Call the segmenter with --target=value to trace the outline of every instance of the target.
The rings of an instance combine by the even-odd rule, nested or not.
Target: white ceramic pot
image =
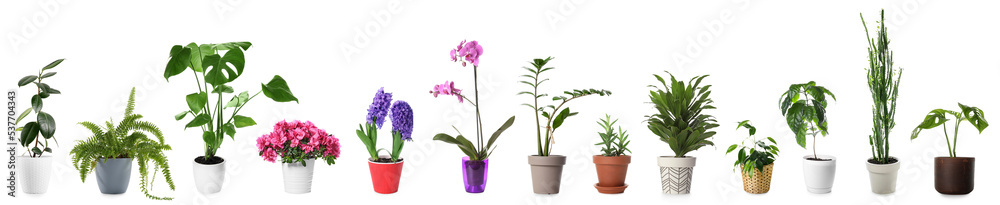
[[[225,178],[225,161],[221,162],[222,163],[208,165],[199,163],[193,161],[193,173],[196,189],[203,194],[212,194],[220,192]]]
[[[826,161],[814,160],[807,160],[815,155],[807,155],[803,157],[803,174],[806,187],[809,192],[819,194],[830,193],[834,182],[836,170],[836,158],[832,156],[822,155],[817,155],[821,159],[830,159]]]
[[[282,163],[282,171],[283,175],[285,192],[293,194],[302,194],[311,192],[311,187],[315,163],[315,159],[307,159],[305,167],[300,162],[292,163]]]
[[[667,156],[662,156],[658,158],[658,164],[660,168],[661,182],[663,193],[670,194],[690,194],[691,181],[696,159],[695,157],[684,157],[680,158]]]
[[[52,156],[43,156],[34,158],[28,157],[16,156],[16,168],[18,184],[23,192],[29,194],[43,194],[47,192],[51,176],[52,160]]]
[[[894,193],[896,188],[897,174],[901,163],[897,157],[897,162],[890,164],[877,164],[867,163],[867,168],[869,172],[871,187],[873,193],[880,194],[889,194]]]

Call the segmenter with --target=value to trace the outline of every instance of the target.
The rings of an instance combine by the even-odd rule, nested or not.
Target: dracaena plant
[[[611,115],[607,115],[597,123],[605,130],[601,133],[598,133],[602,141],[596,144],[597,146],[604,145],[601,149],[603,156],[613,157],[626,155],[626,152],[632,153],[627,147],[630,142],[628,139],[629,136],[626,130],[618,126],[616,133],[614,126],[618,119],[612,120]]]
[[[31,106],[22,112],[15,122],[17,124],[26,117],[33,112],[36,113],[36,120],[26,123],[24,126],[16,128],[15,131],[21,131],[19,142],[22,147],[28,148],[28,155],[31,157],[40,157],[46,152],[51,153],[52,149],[49,146],[49,139],[53,140],[57,145],[58,143],[54,136],[56,129],[56,123],[53,117],[48,113],[43,111],[43,100],[55,94],[61,94],[60,91],[43,82],[43,80],[54,76],[57,72],[46,72],[60,64],[65,59],[59,59],[52,62],[41,69],[37,75],[31,75],[21,78],[18,82],[18,86],[21,87],[31,84],[35,84],[37,92],[31,99]]]
[[[384,88],[380,88],[376,93],[372,103],[368,109],[368,114],[366,118],[366,123],[361,124],[356,132],[358,136],[365,146],[372,160],[376,162],[392,163],[401,161],[400,155],[404,145],[404,141],[412,141],[413,115],[413,110],[407,102],[400,100],[392,101],[392,93],[388,93],[384,92]],[[387,117],[392,120],[392,150],[380,149],[376,149],[378,129],[381,129]],[[389,159],[381,158],[378,153],[384,150],[389,152]]]
[[[479,161],[487,159],[495,148],[494,144],[502,132],[511,126],[515,120],[515,116],[511,116],[504,124],[487,139],[483,134],[483,126],[478,93],[478,78],[477,78],[479,59],[483,52],[482,46],[476,41],[467,42],[463,40],[456,49],[451,50],[451,55],[452,61],[461,62],[463,67],[472,64],[474,87],[474,95],[475,99],[470,100],[469,98],[462,94],[460,89],[455,88],[454,82],[446,81],[444,84],[436,85],[430,93],[436,97],[440,95],[449,95],[456,96],[460,103],[467,102],[475,108],[476,126],[476,143],[474,144],[469,140],[463,136],[457,128],[453,127],[459,134],[454,137],[445,133],[440,133],[434,136],[433,140],[443,141],[444,142],[457,145],[461,151],[467,155],[470,160]]]
[[[938,126],[942,126],[944,131],[944,136],[947,145],[949,157],[958,157],[956,152],[959,126],[963,121],[968,122],[974,126],[981,134],[983,130],[987,128],[989,124],[985,119],[982,109],[965,105],[959,103],[958,105],[962,112],[940,109],[936,109],[929,112],[925,117],[922,123],[917,126],[912,132],[911,136],[911,140],[916,139],[922,130],[928,129],[932,129]],[[954,117],[954,131],[951,139],[947,138],[949,137],[946,122],[950,120],[946,115],[950,115]]]
[[[172,200],[172,197],[163,197],[151,195],[148,190],[152,188],[152,181],[149,176],[151,164],[154,178],[157,171],[162,174],[170,189],[174,190],[175,186],[171,176],[169,165],[164,151],[172,149],[164,142],[164,138],[159,128],[150,122],[142,121],[142,115],[133,113],[134,107],[135,88],[133,88],[129,96],[128,103],[122,121],[117,123],[109,120],[105,122],[103,128],[99,123],[87,122],[78,123],[90,131],[92,135],[74,146],[70,153],[74,166],[80,173],[81,181],[85,181],[88,175],[93,172],[97,163],[111,158],[132,158],[138,163],[140,174],[140,188],[147,198],[158,200]]]
[[[541,84],[549,80],[548,78],[542,78],[541,73],[554,69],[554,67],[544,67],[548,62],[554,58],[550,57],[544,59],[534,59],[531,63],[532,67],[522,67],[530,72],[520,77],[529,79],[527,80],[519,81],[530,86],[531,90],[520,92],[519,95],[528,95],[532,97],[533,104],[526,103],[521,104],[530,108],[534,111],[536,120],[536,125],[538,156],[549,156],[551,152],[551,145],[555,143],[554,134],[556,129],[560,127],[567,118],[579,114],[576,112],[571,112],[569,107],[565,107],[566,103],[579,98],[592,95],[601,95],[599,96],[611,95],[611,91],[603,90],[589,89],[566,91],[562,92],[566,95],[552,97],[552,101],[559,104],[553,105],[539,105],[539,100],[549,95],[547,94],[539,93],[538,88]],[[539,115],[545,118],[546,122],[543,126],[540,120]],[[546,129],[543,136],[542,128]]]
[[[293,95],[284,79],[276,74],[267,84],[261,84],[261,90],[250,96],[248,90],[234,95],[235,89],[227,84],[232,82],[243,74],[245,63],[244,52],[251,47],[251,42],[231,42],[219,44],[201,44],[191,43],[185,46],[177,45],[173,46],[170,51],[170,57],[164,72],[164,78],[168,80],[172,77],[190,70],[198,88],[197,92],[187,95],[185,99],[189,109],[174,116],[176,120],[182,120],[189,114],[194,117],[186,124],[185,128],[200,127],[205,145],[204,160],[210,160],[216,153],[227,135],[235,141],[236,129],[256,125],[255,121],[250,117],[238,114],[248,102],[262,93],[267,97],[277,102],[299,102],[297,98]],[[224,95],[232,95],[227,102]]]
[[[801,147],[806,148],[806,136],[811,135],[814,141],[813,146],[814,158],[819,159],[816,153],[816,137],[821,134],[825,137],[828,133],[828,126],[826,114],[826,108],[828,104],[826,97],[828,96],[836,101],[835,95],[823,86],[818,86],[815,82],[811,81],[810,82],[801,84],[794,84],[789,87],[789,90],[782,94],[779,103],[779,108],[786,119],[787,125],[795,135],[796,141]]]
[[[890,39],[887,36],[887,29],[885,26],[884,9],[881,13],[881,21],[877,21],[876,34],[878,38],[871,38],[862,14],[861,19],[866,32],[866,36],[868,40],[868,56],[869,68],[867,68],[867,82],[874,104],[872,108],[873,114],[873,134],[869,136],[869,142],[871,146],[873,163],[882,164],[890,164],[897,160],[889,155],[889,138],[891,129],[895,126],[894,118],[895,114],[896,103],[898,99],[898,90],[902,69],[894,70],[893,67],[892,52],[889,48]]]
[[[647,127],[673,150],[675,157],[686,157],[686,154],[705,146],[714,146],[714,143],[709,139],[717,133],[709,130],[719,126],[713,116],[703,113],[704,110],[716,109],[712,105],[710,85],[701,86],[701,82],[709,75],[695,76],[686,84],[682,81],[677,81],[673,75],[667,72],[671,76],[669,86],[661,76],[653,74],[662,85],[649,85],[656,90],[650,90],[649,98],[658,112],[647,116]]]
[[[772,144],[768,145],[766,141],[757,139],[755,135],[756,129],[749,120],[745,120],[738,123],[737,130],[741,128],[745,128],[748,130],[749,136],[743,140],[742,140],[740,144],[734,144],[729,147],[726,152],[727,155],[737,149],[739,149],[737,161],[733,164],[734,168],[741,168],[741,172],[753,178],[753,175],[755,170],[762,173],[765,166],[771,164],[773,164],[780,151],[776,145],[776,141],[770,137],[765,138]]]

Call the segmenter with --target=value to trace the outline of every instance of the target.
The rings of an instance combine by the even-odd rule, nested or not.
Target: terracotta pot
[[[974,180],[975,158],[971,157],[936,157],[934,163],[935,167],[935,188],[940,194],[961,195],[972,193],[974,186]]]
[[[372,159],[369,159],[369,167],[374,191],[381,194],[389,194],[396,193],[398,190],[403,164],[403,160],[393,163],[382,163],[376,162]],[[381,156],[384,158],[390,158],[387,156]]]
[[[741,171],[743,183],[744,190],[748,193],[755,194],[761,194],[766,193],[770,190],[771,179],[774,163],[763,166],[763,174],[760,170],[753,169],[753,173],[752,177],[745,172]]]
[[[531,171],[534,193],[539,194],[558,194],[560,190],[562,171],[566,161],[566,157],[559,155],[551,155],[549,156],[530,156],[528,161],[531,166]]]
[[[601,193],[610,194],[623,193],[628,186],[625,182],[628,166],[631,160],[631,156],[626,155],[611,157],[599,155],[593,156],[599,182],[594,187]]]

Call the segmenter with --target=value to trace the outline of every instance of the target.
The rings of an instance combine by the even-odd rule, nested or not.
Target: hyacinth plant
[[[630,142],[628,139],[629,136],[626,130],[618,126],[617,133],[614,127],[618,120],[618,119],[612,120],[611,115],[607,115],[597,123],[604,129],[604,132],[598,134],[601,138],[602,142],[595,144],[599,146],[604,145],[601,149],[603,156],[612,157],[623,156],[627,152],[631,153],[627,146]]]
[[[866,32],[866,36],[869,46],[867,50],[868,56],[869,68],[867,68],[868,78],[868,83],[873,101],[872,111],[873,113],[873,134],[869,136],[869,143],[871,147],[872,157],[869,161],[875,164],[888,164],[895,163],[897,159],[889,155],[889,141],[890,131],[894,128],[895,124],[894,118],[895,114],[896,103],[898,99],[898,89],[903,69],[893,70],[892,52],[889,47],[890,40],[887,35],[887,29],[885,26],[884,9],[881,13],[881,21],[877,21],[876,34],[878,38],[871,38],[866,24],[863,15],[859,14]]]
[[[475,99],[470,99],[466,96],[462,94],[460,89],[455,88],[454,82],[447,81],[443,84],[434,86],[434,89],[430,92],[435,97],[442,95],[449,95],[456,96],[460,103],[468,102],[475,108],[476,126],[476,143],[474,144],[469,140],[463,136],[457,128],[453,127],[459,134],[454,137],[444,133],[440,133],[434,136],[434,140],[442,141],[447,143],[454,144],[473,161],[481,161],[487,159],[495,148],[494,143],[501,134],[514,123],[515,117],[511,116],[488,140],[484,140],[482,118],[480,110],[478,87],[478,80],[477,76],[478,72],[479,57],[483,54],[483,47],[476,41],[467,42],[463,40],[456,49],[451,50],[451,58],[453,62],[461,62],[463,68],[469,64],[473,64],[474,95]]]
[[[317,127],[311,121],[301,122],[296,120],[292,122],[284,121],[275,124],[272,132],[262,136],[257,139],[257,146],[259,150],[259,155],[269,162],[276,162],[279,156],[282,163],[300,163],[306,167],[306,160],[315,159],[322,159],[329,165],[335,164],[335,160],[340,156],[341,146],[338,138]]]
[[[554,67],[545,67],[548,62],[554,58],[549,57],[544,59],[535,59],[530,62],[533,67],[522,67],[530,72],[520,77],[530,79],[519,82],[530,86],[532,90],[520,92],[519,95],[528,95],[532,97],[533,104],[525,103],[523,105],[532,109],[535,113],[536,123],[537,142],[538,156],[549,156],[551,152],[551,145],[555,143],[554,135],[557,128],[561,126],[567,118],[579,114],[576,112],[571,112],[569,107],[565,107],[566,103],[579,98],[592,95],[598,95],[600,96],[611,95],[610,91],[605,90],[589,89],[566,91],[562,92],[566,95],[552,97],[552,101],[558,102],[558,105],[539,105],[539,99],[550,95],[539,93],[538,89],[541,84],[549,80],[548,78],[542,79],[541,74],[544,72],[555,69]],[[541,131],[543,127],[540,120],[539,115],[546,118],[544,138]]]
[[[267,84],[261,84],[261,91],[251,95],[246,91],[233,95],[228,102],[224,101],[223,94],[234,94],[234,88],[228,85],[243,74],[245,64],[244,51],[248,50],[252,44],[248,42],[232,42],[219,44],[201,44],[191,43],[185,46],[177,45],[173,46],[170,51],[170,57],[164,72],[164,78],[169,81],[170,77],[178,75],[190,68],[199,92],[188,94],[185,99],[189,109],[174,116],[176,120],[183,120],[189,113],[194,118],[186,124],[184,128],[200,127],[205,145],[205,154],[199,160],[207,164],[213,164],[222,162],[222,158],[214,157],[220,147],[226,135],[235,140],[236,129],[256,125],[255,121],[250,117],[238,114],[248,102],[262,93],[267,97],[277,102],[298,102],[297,98],[293,95],[284,79],[276,74]],[[211,102],[209,96],[216,96],[215,102]],[[227,109],[233,110],[227,113]],[[226,52],[220,55],[222,51]]]
[[[372,103],[368,109],[368,114],[366,118],[366,123],[359,125],[359,129],[355,131],[364,144],[373,162],[392,163],[402,161],[400,155],[404,145],[404,141],[412,141],[413,119],[413,111],[411,107],[407,102],[400,100],[392,101],[392,93],[388,93],[384,92],[384,88],[380,88],[376,93]],[[377,141],[377,131],[381,128],[384,123],[386,118],[391,118],[393,142],[392,150],[380,149],[376,149]],[[381,151],[385,151],[389,152],[389,158],[382,158],[377,154]]]
[[[956,154],[959,127],[963,121],[966,121],[973,125],[980,133],[989,126],[988,122],[986,121],[982,110],[977,107],[968,106],[960,103],[958,104],[962,112],[951,111],[953,110],[936,109],[929,112],[922,123],[917,126],[912,132],[911,136],[911,140],[916,139],[922,130],[928,129],[932,129],[938,126],[942,126],[944,131],[944,136],[948,149],[949,157],[957,157],[957,152]],[[951,119],[947,119],[947,115],[951,115],[955,118],[954,127],[953,138],[949,139],[947,126],[945,123]]]
[[[51,87],[42,81],[54,76],[57,72],[45,72],[54,68],[64,61],[64,59],[59,59],[52,62],[40,69],[37,75],[31,75],[21,78],[18,82],[18,86],[21,87],[34,83],[37,89],[36,94],[32,96],[31,101],[32,106],[28,108],[19,115],[14,124],[18,124],[32,112],[37,113],[35,120],[27,123],[23,126],[17,128],[13,131],[20,131],[19,144],[23,147],[28,148],[28,156],[34,158],[41,157],[45,151],[51,154],[52,150],[48,143],[51,138],[58,146],[58,141],[55,137],[56,123],[53,117],[46,112],[42,112],[43,104],[43,100],[53,95],[62,93],[58,90]]]
[[[749,136],[743,140],[742,140],[740,144],[733,144],[727,149],[726,154],[728,154],[738,149],[739,149],[737,160],[733,163],[734,169],[738,167],[741,168],[741,172],[753,178],[754,170],[762,173],[765,166],[768,165],[773,164],[780,151],[776,145],[776,141],[770,137],[766,139],[772,143],[769,145],[763,140],[758,140],[755,135],[756,129],[749,120],[745,120],[738,123],[737,130],[741,128],[745,128],[748,130]]]

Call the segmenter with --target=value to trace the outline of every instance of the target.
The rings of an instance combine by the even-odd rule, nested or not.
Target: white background
[[[1000,107],[997,102],[1000,34],[996,1],[839,1],[835,4],[794,1],[517,1],[474,2],[460,1],[355,1],[275,2],[227,0],[151,2],[124,1],[78,2],[46,0],[40,1],[6,1],[0,8],[2,89],[14,88],[16,81],[58,58],[67,58],[48,83],[65,93],[45,100],[45,109],[57,119],[60,144],[56,149],[52,184],[47,194],[3,197],[3,203],[149,203],[140,192],[135,169],[129,191],[122,195],[100,195],[92,176],[83,184],[68,159],[67,150],[89,135],[77,122],[120,119],[129,88],[137,86],[137,111],[162,128],[174,150],[167,151],[178,190],[170,192],[159,178],[155,193],[176,197],[175,204],[373,203],[516,204],[624,203],[669,204],[833,204],[988,203],[1000,189],[996,173],[1000,158],[988,151],[998,143],[996,126],[979,134],[967,124],[962,125],[958,155],[978,157],[976,191],[966,196],[943,196],[934,191],[932,158],[947,154],[940,129],[930,130],[911,143],[909,133],[934,108],[958,109],[957,102],[980,107],[995,125]],[[192,158],[203,154],[203,143],[196,131],[182,129],[186,121],[174,121],[171,116],[187,108],[183,96],[196,90],[190,74],[177,75],[168,83],[161,77],[172,44],[252,41],[245,74],[232,84],[238,90],[255,92],[276,73],[283,76],[301,103],[274,103],[263,97],[252,101],[242,114],[256,118],[257,126],[240,129],[235,141],[227,140],[218,154],[228,159],[228,179],[221,193],[207,196],[196,193],[191,176]],[[689,153],[698,158],[691,195],[662,195],[655,157],[673,153],[646,128],[642,116],[655,112],[647,102],[648,85],[656,82],[651,74],[669,70],[684,79],[708,73],[717,109],[711,112],[722,124],[714,140],[717,145]],[[858,14],[863,12],[872,30],[880,8],[885,8],[896,65],[904,69],[895,127],[891,135],[891,155],[903,159],[896,194],[872,195],[864,163],[870,156],[871,100],[866,83],[866,37]],[[517,80],[528,60],[554,55],[544,92],[555,94],[578,87],[613,90],[612,97],[586,97],[569,105],[581,114],[569,119],[559,131],[553,153],[568,156],[561,194],[546,196],[532,194],[527,156],[535,153],[535,133],[530,109],[519,105],[531,98],[514,94],[527,88]],[[474,132],[472,109],[449,96],[436,99],[427,93],[434,85],[449,80],[472,94],[471,70],[450,61],[447,53],[463,39],[477,40],[484,46],[480,74],[484,123],[489,134],[512,113],[519,119],[499,140],[491,161],[488,185],[484,194],[466,194],[462,187],[459,149],[430,139],[437,132],[454,133],[451,124],[468,134]],[[353,132],[363,120],[374,92],[382,85],[398,99],[410,102],[416,113],[415,142],[407,144],[402,155],[407,159],[399,192],[388,196],[372,192],[364,147]],[[290,195],[283,192],[280,165],[269,163],[256,156],[255,140],[280,119],[310,120],[342,139],[343,154],[335,166],[317,166],[312,194]],[[838,100],[827,107],[831,135],[820,139],[819,152],[839,157],[834,192],[818,196],[804,190],[800,157],[812,152],[798,147],[777,108],[778,98],[788,85],[812,80],[836,93]],[[775,136],[783,152],[776,164],[770,193],[759,195],[746,194],[723,149],[745,137],[745,130],[735,131],[736,122],[746,119],[754,121],[760,137]],[[633,158],[624,195],[603,195],[593,188],[596,178],[591,156],[599,151],[596,121],[606,113],[621,119],[622,126],[631,132]],[[28,89],[22,89],[19,111],[28,105]],[[380,147],[391,146],[384,137]]]

